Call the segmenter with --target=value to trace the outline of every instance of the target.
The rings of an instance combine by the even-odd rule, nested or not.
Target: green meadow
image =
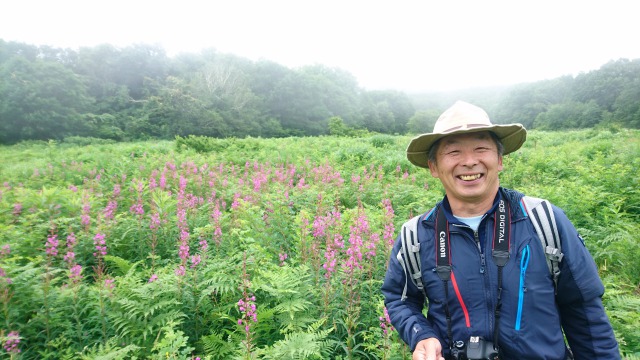
[[[186,137],[160,141],[120,143],[73,137],[64,142],[23,142],[0,149],[0,357],[14,359],[410,359],[411,355],[390,326],[379,290],[396,232],[409,217],[428,211],[443,195],[443,187],[424,170],[411,165],[404,155],[409,136],[369,135],[358,137],[292,137],[279,139]],[[604,301],[625,359],[640,359],[640,137],[640,130],[601,129],[557,132],[530,131],[523,149],[505,157],[501,185],[550,200],[563,209],[579,230],[597,264],[606,288]]]

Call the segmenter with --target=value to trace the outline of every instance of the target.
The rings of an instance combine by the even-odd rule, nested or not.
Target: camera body
[[[472,336],[468,342],[458,341],[455,342],[448,359],[452,360],[498,360],[498,353],[492,342],[484,340],[482,337]]]

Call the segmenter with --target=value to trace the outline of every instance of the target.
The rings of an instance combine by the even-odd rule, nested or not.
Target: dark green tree
[[[0,65],[0,142],[7,143],[13,143],[24,140],[33,139],[39,140],[60,139],[70,135],[87,135],[89,128],[83,121],[83,114],[87,113],[90,107],[92,99],[88,96],[86,86],[81,77],[57,62],[39,60],[31,61],[21,56],[14,56]]]
[[[409,132],[415,134],[427,133],[432,131],[436,121],[440,115],[440,111],[436,110],[417,111],[409,120],[407,128]]]

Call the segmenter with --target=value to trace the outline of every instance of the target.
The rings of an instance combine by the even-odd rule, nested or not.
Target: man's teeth
[[[460,178],[465,181],[470,181],[478,179],[481,177],[481,174],[477,174],[473,175],[461,175]]]

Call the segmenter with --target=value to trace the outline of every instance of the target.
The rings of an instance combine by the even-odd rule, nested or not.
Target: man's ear
[[[439,177],[439,175],[436,163],[430,160],[428,162],[428,166],[432,177],[437,178]]]
[[[499,156],[498,163],[498,171],[502,171],[503,169],[503,156]]]

